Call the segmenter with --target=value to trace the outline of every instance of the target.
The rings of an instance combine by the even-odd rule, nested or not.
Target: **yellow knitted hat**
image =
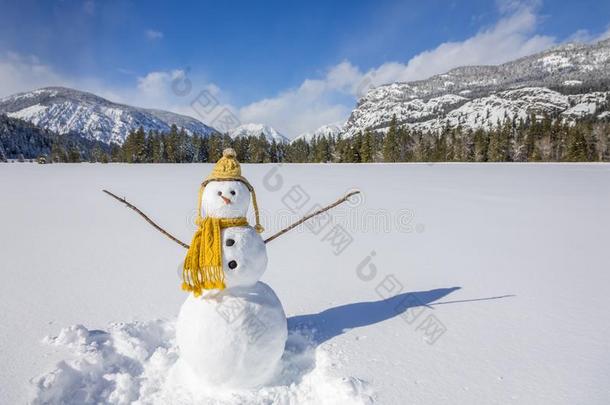
[[[223,151],[223,155],[217,162],[213,169],[211,174],[208,176],[207,181],[213,180],[232,179],[241,178],[241,168],[239,163],[236,158],[236,154],[235,150],[231,148],[228,148]]]
[[[255,215],[255,229],[258,233],[262,233],[264,229],[260,224],[259,212],[255,192],[248,180],[241,175],[241,169],[240,164],[237,160],[235,150],[231,148],[223,149],[223,155],[215,165],[211,173],[201,185],[198,204],[198,215],[200,219],[202,217],[201,210],[202,197],[205,186],[212,181],[239,181],[246,185],[252,196],[252,202]]]

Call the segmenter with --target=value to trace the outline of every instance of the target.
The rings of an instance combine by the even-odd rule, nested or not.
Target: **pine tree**
[[[432,152],[431,161],[447,161],[447,154],[448,150],[447,141],[445,134],[445,131],[441,134],[433,137],[433,148]]]
[[[320,136],[315,144],[314,153],[314,158],[315,162],[324,163],[331,161],[332,157],[331,154],[330,145],[328,139],[324,136]]]
[[[361,139],[360,149],[359,147],[360,162],[365,163],[374,162],[374,141],[372,133],[369,129],[367,129]]]
[[[505,121],[502,126],[490,131],[489,136],[488,157],[488,161],[495,162],[503,162],[508,161],[509,151],[509,142],[511,130],[509,121]]]
[[[208,148],[208,144],[209,138],[204,136],[200,136],[199,139],[196,162],[207,162],[208,160],[208,155],[209,153]]]
[[[145,133],[143,128],[141,126],[134,134],[133,138],[132,151],[132,158],[134,163],[141,163],[146,161]]]
[[[211,134],[208,139],[208,158],[206,162],[213,163],[219,160],[222,155],[223,148],[222,147],[222,139],[220,135],[216,134]]]
[[[59,163],[64,162],[68,162],[68,154],[64,146],[59,140],[55,140],[52,145],[51,150],[51,160],[54,162]]]
[[[154,153],[155,141],[154,136],[152,130],[147,133],[145,140],[145,146],[144,150],[145,156],[145,161],[146,163],[150,163],[154,162],[154,158],[153,157]]]
[[[467,133],[463,135],[463,146],[464,150],[463,154],[464,158],[464,161],[469,162],[474,162],[475,160],[474,133],[469,129]]]
[[[269,146],[269,158],[270,162],[275,163],[280,162],[281,160],[281,153],[280,148],[275,140],[273,140]]]
[[[150,149],[150,160],[154,163],[161,163],[165,162],[163,158],[163,153],[164,143],[163,138],[160,134],[153,132],[149,135]]]
[[[308,161],[309,151],[309,143],[302,139],[297,139],[291,143],[288,151],[287,156],[288,161],[296,163],[304,163]]]
[[[477,129],[474,133],[473,138],[474,136],[474,161],[479,162],[487,162],[488,156],[489,136],[481,129]]]
[[[96,145],[91,152],[89,160],[91,163],[95,163],[100,162],[102,161],[104,156],[105,156],[105,152],[103,151],[99,145]]]
[[[451,132],[451,140],[450,144],[451,148],[451,157],[452,161],[461,162],[465,161],[464,153],[463,140],[461,132],[454,128]]]
[[[414,161],[414,145],[413,138],[410,132],[407,128],[403,127],[399,127],[397,131],[398,155],[397,161],[403,162],[410,161]]]
[[[383,160],[386,162],[396,162],[400,160],[400,153],[401,149],[399,145],[399,135],[397,125],[396,116],[394,115],[390,123],[388,131],[383,139],[383,144],[382,148]]]
[[[110,147],[110,158],[112,162],[121,162],[122,160],[122,152],[121,148],[118,144],[114,143],[112,143]]]
[[[68,162],[71,163],[79,163],[82,161],[81,154],[77,147],[76,146],[72,146],[69,151],[68,154]]]
[[[583,132],[580,127],[575,127],[568,130],[568,137],[566,157],[566,161],[578,162],[587,161],[588,153],[587,146],[587,142]]]

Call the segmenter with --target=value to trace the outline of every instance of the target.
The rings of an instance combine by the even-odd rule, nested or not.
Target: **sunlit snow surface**
[[[277,293],[288,317],[289,341],[274,383],[254,391],[198,394],[168,389],[164,384],[177,354],[174,339],[174,321],[185,298],[177,274],[185,252],[135,214],[99,191],[104,187],[124,196],[185,242],[192,236],[198,183],[212,170],[210,165],[0,164],[0,243],[2,255],[0,294],[0,402],[10,404],[32,401],[51,403],[286,403],[473,404],[478,403],[609,404],[610,340],[607,245],[610,238],[610,166],[601,164],[476,165],[460,164],[334,165],[243,165],[243,173],[256,189],[267,236],[319,205],[329,204],[354,186],[362,189],[362,198],[333,211],[330,223],[295,230],[268,244],[269,268],[262,279]],[[351,242],[338,253],[335,224],[347,231]]]
[[[307,335],[294,331],[290,336],[276,376],[268,385],[257,390],[189,392],[166,383],[171,369],[178,357],[178,350],[175,344],[174,322],[161,320],[110,325],[107,330],[88,330],[81,324],[62,329],[58,336],[45,338],[45,343],[67,349],[76,355],[76,360],[59,363],[53,371],[33,380],[36,390],[35,404],[62,403],[78,404],[89,403],[108,403],[127,404],[134,403],[182,404],[205,403],[232,404],[258,404],[281,403],[309,404],[336,403],[368,404],[372,402],[371,393],[366,383],[355,378],[341,378],[332,375],[333,366],[331,356],[324,350],[316,350],[315,345]]]

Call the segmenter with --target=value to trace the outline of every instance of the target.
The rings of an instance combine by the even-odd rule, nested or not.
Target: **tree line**
[[[58,134],[52,131],[44,129],[23,120],[0,114],[0,161],[15,160],[22,161],[42,158],[46,162],[53,156],[57,162],[77,162],[91,160],[91,153],[96,150],[110,152],[110,146],[100,141],[86,139],[77,133]],[[100,153],[100,157],[104,154]]]
[[[167,132],[145,131],[141,128],[131,131],[122,145],[95,143],[86,148],[60,137],[51,138],[49,156],[45,156],[47,161],[60,162],[77,162],[176,163],[216,162],[222,155],[223,149],[230,147],[234,148],[240,161],[246,163],[268,163],[277,162],[310,163],[330,162],[337,163],[402,162],[517,162],[610,161],[610,120],[582,120],[576,123],[570,123],[549,117],[537,118],[533,115],[524,120],[506,120],[489,129],[466,130],[460,127],[445,129],[439,133],[417,131],[398,124],[395,117],[385,133],[368,130],[350,137],[334,136],[322,136],[309,140],[299,139],[289,144],[270,142],[262,135],[233,139],[226,134],[214,134],[206,136],[190,135],[174,126]]]

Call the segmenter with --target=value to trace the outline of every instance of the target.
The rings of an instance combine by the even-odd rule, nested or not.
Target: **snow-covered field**
[[[287,234],[268,244],[269,269],[262,279],[276,291],[289,317],[289,339],[280,370],[271,385],[256,391],[189,394],[163,387],[177,354],[174,339],[174,320],[186,295],[179,289],[178,268],[186,251],[155,231],[134,213],[100,192],[104,187],[126,197],[187,243],[192,235],[198,183],[212,168],[208,165],[70,165],[0,164],[0,270],[0,403],[12,404],[35,400],[40,403],[213,403],[548,404],[610,404],[610,309],[608,245],[610,238],[610,165],[409,164],[397,165],[243,165],[244,174],[256,188],[268,235],[320,204],[330,203],[352,187],[362,189],[363,197],[332,212],[332,217]]]

